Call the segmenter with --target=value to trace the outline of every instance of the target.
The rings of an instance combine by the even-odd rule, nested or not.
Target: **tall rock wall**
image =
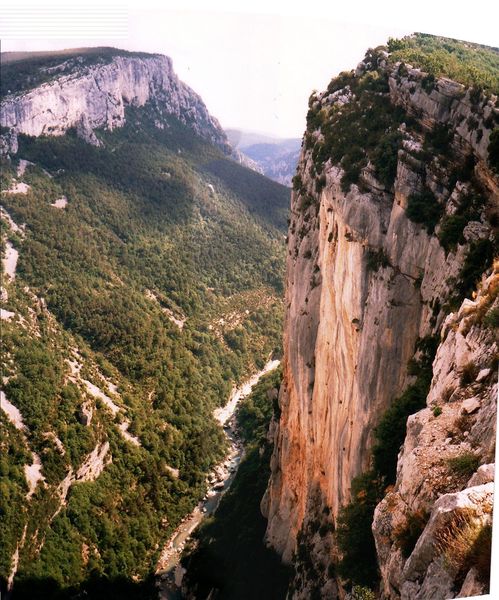
[[[86,65],[71,69],[71,73],[61,75],[32,89],[3,97],[0,112],[0,125],[16,132],[33,136],[48,135],[62,135],[70,128],[76,127],[80,134],[91,143],[98,143],[91,130],[99,128],[112,130],[125,124],[125,110],[128,105],[137,107],[152,104],[158,115],[157,127],[164,127],[160,117],[167,115],[173,115],[204,138],[220,147],[229,154],[231,150],[224,132],[215,118],[210,115],[200,96],[177,78],[170,57],[158,55],[136,57],[117,55],[108,62]]]
[[[296,562],[305,533],[315,523],[307,542],[315,578],[319,572],[322,597],[335,597],[338,591],[326,567],[337,559],[334,541],[316,533],[318,524],[334,526],[340,507],[349,501],[352,478],[369,469],[374,430],[387,406],[413,381],[407,369],[419,338],[438,334],[451,309],[444,305],[452,299],[471,245],[492,237],[489,218],[497,209],[499,198],[496,178],[486,163],[491,120],[498,118],[494,97],[476,103],[462,85],[442,78],[428,91],[422,84],[425,74],[416,69],[391,65],[383,53],[375,66],[365,60],[347,82],[311,98],[309,120],[292,196],[288,244],[286,301],[287,314],[284,338],[283,383],[280,394],[281,418],[276,430],[271,479],[261,507],[268,519],[267,542],[289,562]],[[365,100],[366,79],[386,81],[384,91],[372,93],[383,98],[400,121],[393,129],[400,141],[392,184],[382,183],[370,157],[362,163],[356,184],[345,185],[345,167],[327,158],[320,166],[321,151],[328,144],[328,135],[342,136],[341,128],[328,130],[328,121],[358,104],[357,120],[378,118]],[[464,238],[450,249],[443,247],[433,228],[411,220],[406,213],[412,194],[431,192],[445,218],[455,213],[469,194],[480,193],[485,200],[464,229]],[[428,148],[428,137],[443,124],[451,134],[447,156]],[[478,327],[474,334],[478,350],[492,345],[492,338]],[[292,598],[311,597],[302,575]],[[480,452],[480,461],[490,460],[489,435]],[[398,487],[403,486],[405,449],[399,464]],[[427,402],[434,403],[439,373],[435,371],[435,383]],[[491,368],[493,352],[480,362],[482,368]],[[442,338],[435,369],[441,368],[440,357],[447,339]],[[489,402],[488,419],[495,420],[495,404]],[[491,396],[492,375],[483,394]],[[458,372],[460,367],[449,359],[448,368]],[[383,545],[386,565],[391,553]],[[467,176],[465,165],[472,163]],[[408,436],[415,435],[410,426]]]

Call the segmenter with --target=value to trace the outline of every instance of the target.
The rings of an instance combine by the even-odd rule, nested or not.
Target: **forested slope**
[[[2,344],[4,393],[0,415],[2,432],[0,573],[3,588],[14,581],[14,597],[72,597],[85,589],[91,595],[145,597],[146,590],[137,582],[151,574],[162,543],[204,492],[206,471],[222,456],[225,441],[211,411],[226,400],[234,382],[263,364],[280,347],[283,246],[288,190],[229,161],[224,154],[171,115],[157,127],[157,114],[147,107],[126,107],[126,126],[110,131],[98,130],[101,147],[88,145],[70,128],[64,136],[35,138],[19,135],[17,154],[2,158]]]

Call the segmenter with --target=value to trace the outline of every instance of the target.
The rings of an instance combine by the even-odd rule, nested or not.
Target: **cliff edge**
[[[2,102],[0,112],[0,125],[8,131],[2,144],[12,152],[13,148],[12,135],[21,133],[32,136],[51,135],[63,135],[68,129],[76,128],[77,134],[91,144],[98,145],[102,143],[93,131],[100,128],[112,130],[125,124],[127,106],[140,107],[148,106],[155,112],[157,128],[169,127],[164,117],[173,116],[191,128],[204,139],[218,146],[228,155],[232,151],[225,134],[217,120],[210,115],[200,96],[178,78],[173,69],[171,58],[163,55],[125,52],[120,50],[95,48],[77,51],[60,56],[56,52],[47,56],[22,58],[14,62],[7,62],[3,69]]]
[[[421,68],[429,42],[440,52],[444,43],[438,38],[416,35],[370,51],[354,72],[340,74],[323,93],[311,95],[305,135],[292,195],[288,243],[283,379],[280,395],[281,418],[276,428],[272,472],[262,509],[268,520],[266,542],[296,566],[291,598],[342,597],[357,584],[372,588],[380,598],[440,598],[487,587],[474,566],[443,560],[464,513],[477,537],[490,524],[497,389],[497,345],[496,341],[498,274],[494,267],[499,197],[495,144],[498,137],[499,113],[494,85],[470,85],[465,76],[454,80],[439,71]],[[356,511],[366,520],[366,539],[355,556],[351,517]],[[400,541],[420,515],[417,532],[407,546]],[[486,50],[461,43],[472,58]],[[369,549],[372,566],[360,568]]]

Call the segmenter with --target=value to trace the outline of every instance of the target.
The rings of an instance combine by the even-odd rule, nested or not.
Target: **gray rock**
[[[93,407],[91,403],[83,403],[80,408],[79,412],[78,417],[80,423],[85,426],[89,426],[91,422],[93,415]]]
[[[480,370],[476,378],[476,382],[479,383],[480,383],[486,379],[490,374],[491,373],[491,369],[488,368]]]
[[[477,411],[480,407],[480,402],[478,398],[474,397],[466,400],[462,403],[461,412],[464,414],[471,414]]]
[[[98,139],[90,125],[88,118],[86,114],[82,114],[80,119],[77,124],[76,131],[77,135],[85,141],[90,144],[98,147],[103,145],[101,141]]]
[[[146,57],[116,56],[108,63],[82,67],[79,71],[64,75],[33,89],[17,94],[8,95],[3,99],[0,109],[0,125],[31,136],[50,135],[62,135],[70,128],[79,127],[82,137],[92,143],[96,140],[90,131],[99,128],[111,130],[116,127],[122,127],[125,122],[125,110],[127,106],[143,107],[147,104],[154,111],[157,123],[163,123],[168,115],[173,115],[205,139],[217,145],[229,155],[231,148],[225,134],[217,120],[211,116],[199,95],[177,78],[169,57],[158,55],[151,55]],[[81,122],[83,114],[88,121]]]
[[[453,598],[454,594],[452,593],[453,583],[453,578],[445,568],[443,559],[440,557],[430,564],[421,585],[416,582],[407,581],[402,585],[401,592],[401,600],[440,600]]]
[[[438,551],[435,547],[435,537],[438,531],[450,523],[456,513],[466,510],[477,523],[485,523],[490,517],[493,502],[494,484],[490,483],[479,486],[471,487],[456,493],[443,495],[435,503],[429,521],[419,539],[411,555],[406,562],[403,574],[406,581],[421,581],[425,578],[430,564],[439,558]]]
[[[477,570],[473,566],[467,574],[466,578],[458,595],[458,598],[464,598],[472,596],[478,596],[484,594],[485,590],[483,584],[480,582]]]
[[[470,221],[465,227],[463,231],[464,238],[469,242],[476,241],[482,239],[487,239],[489,236],[491,231],[489,226],[477,221]]]
[[[478,469],[476,473],[472,476],[467,485],[468,488],[486,484],[494,481],[495,473],[495,463],[488,463],[490,464],[481,465]]]

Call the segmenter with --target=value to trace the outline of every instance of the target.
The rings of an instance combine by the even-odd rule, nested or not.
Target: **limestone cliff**
[[[35,75],[42,83],[32,88],[9,93],[3,97],[0,112],[0,125],[15,133],[21,133],[33,136],[48,135],[61,135],[71,128],[75,128],[80,136],[96,146],[100,143],[93,130],[100,128],[111,130],[124,125],[126,116],[125,111],[127,106],[141,107],[148,105],[154,109],[156,116],[156,127],[165,128],[164,116],[172,115],[191,128],[202,137],[222,148],[228,154],[231,149],[224,132],[215,118],[210,115],[200,96],[178,78],[173,69],[171,58],[162,55],[123,53],[116,51],[115,55],[99,60],[85,60],[85,54],[60,59],[60,64],[48,67],[39,66]],[[21,63],[20,73],[24,76],[23,67]],[[4,140],[3,145],[8,146],[8,140]],[[10,65],[13,70],[16,64]]]
[[[469,485],[485,484],[468,490],[466,481],[454,476],[447,460],[467,452],[479,466],[493,461],[496,405],[495,345],[489,317],[497,308],[497,275],[491,275],[493,248],[492,223],[496,225],[499,196],[498,180],[487,161],[490,134],[499,121],[495,98],[445,78],[432,78],[421,70],[395,60],[383,49],[369,52],[356,71],[336,77],[324,93],[311,96],[307,127],[292,196],[288,243],[286,304],[287,316],[284,338],[283,383],[280,394],[281,417],[276,431],[271,480],[261,508],[269,520],[266,541],[297,567],[290,598],[343,596],[344,591],[332,567],[339,557],[333,532],[341,507],[349,502],[352,479],[370,469],[375,430],[388,406],[415,380],[407,364],[422,359],[421,340],[439,339],[427,407],[410,418],[403,452],[399,456],[396,485],[376,510],[375,536],[382,576],[380,596],[394,598],[442,598],[429,589],[444,568],[429,549],[437,522],[445,511],[448,521],[456,505],[480,506],[470,519],[483,524],[490,518],[490,468],[485,479],[479,473]],[[413,554],[405,563],[395,539],[396,521],[421,509],[432,513]],[[460,305],[483,275],[484,281],[476,303]],[[457,574],[446,570],[446,592],[456,594]],[[450,233],[451,225],[459,222],[458,233]],[[429,564],[434,576],[424,577]]]

